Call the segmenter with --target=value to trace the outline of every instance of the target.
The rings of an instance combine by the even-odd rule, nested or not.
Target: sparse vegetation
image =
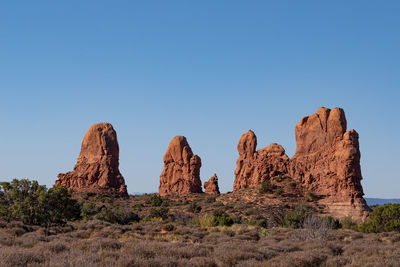
[[[279,187],[275,189],[274,194],[276,197],[277,197],[283,194],[284,193],[284,189],[281,187]]]
[[[358,226],[359,231],[365,233],[389,232],[393,231],[400,232],[400,204],[387,204],[376,208],[370,213],[370,217],[369,221],[363,223]]]
[[[273,184],[268,180],[261,183],[261,185],[260,190],[259,188],[260,193],[273,193],[276,187],[274,184]]]
[[[347,216],[343,218],[342,219],[340,222],[343,229],[348,229],[356,231],[358,228],[358,227],[357,223],[353,220],[351,216]]]
[[[290,212],[286,213],[283,220],[280,226],[294,228],[299,228],[303,225],[304,221],[310,214],[310,207],[305,205],[301,205],[297,207],[296,208],[296,209]]]
[[[315,194],[311,191],[307,190],[305,193],[305,197],[306,201],[307,201],[311,202],[316,200],[317,198]]]
[[[48,190],[45,186],[39,185],[37,181],[32,181],[25,179],[20,180],[14,179],[11,183],[5,182],[0,183],[0,219],[7,221],[13,221],[11,220],[21,221],[26,224],[31,225],[36,225],[47,226],[55,224],[58,225],[63,225],[69,220],[74,220],[79,218],[80,214],[80,207],[76,200],[72,199],[70,194],[66,188],[61,186],[57,186],[53,187]]]
[[[167,197],[162,198],[155,194],[132,196],[128,199],[114,198],[87,193],[73,200],[64,187],[55,187],[48,190],[36,183],[23,180],[1,185],[0,195],[0,257],[4,260],[0,266],[72,266],[84,263],[88,266],[221,266],[289,266],[395,265],[400,259],[400,233],[385,231],[399,231],[396,224],[399,217],[399,205],[389,205],[375,208],[368,222],[359,225],[349,216],[339,221],[331,217],[318,217],[312,201],[306,204],[290,202],[290,195],[299,196],[296,191],[289,191],[292,182],[290,177],[280,182],[278,186],[268,183],[264,184],[261,195],[259,187],[245,189],[245,201],[237,200],[241,192],[234,196],[228,195],[213,197],[202,195],[182,199]],[[39,212],[53,205],[59,213],[44,213],[47,217]],[[280,205],[269,205],[267,201],[281,201]],[[52,218],[50,224],[46,222],[43,218]],[[341,228],[346,231],[335,230]]]

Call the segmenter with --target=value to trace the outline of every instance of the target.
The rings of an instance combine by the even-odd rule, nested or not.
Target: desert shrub
[[[357,223],[353,220],[351,216],[347,216],[341,219],[340,223],[343,229],[357,230],[358,228]]]
[[[308,202],[315,201],[317,199],[316,195],[312,192],[308,190],[305,192],[305,197],[306,201],[310,201]]]
[[[302,227],[305,231],[301,231],[298,236],[302,239],[308,240],[309,239],[326,239],[328,236],[329,230],[332,229],[331,221],[328,219],[321,218],[313,214],[311,214],[305,218],[303,222]]]
[[[158,207],[162,205],[163,204],[163,200],[159,195],[155,194],[151,197],[151,206],[156,207]]]
[[[96,193],[94,192],[87,192],[83,195],[83,199],[87,200],[91,197],[96,195]]]
[[[254,220],[247,220],[243,221],[244,224],[253,225],[264,228],[267,228],[268,227],[268,223],[266,219],[264,218],[258,218]]]
[[[188,208],[187,211],[193,213],[199,213],[202,209],[200,205],[198,205],[196,201],[193,201]]]
[[[172,224],[169,223],[164,225],[163,224],[162,228],[164,231],[168,231],[169,232],[174,230],[175,228],[176,227]]]
[[[206,202],[209,203],[213,203],[217,200],[216,199],[215,197],[211,197],[207,198]]]
[[[138,222],[140,219],[138,215],[130,211],[128,211],[118,206],[114,207],[110,208],[112,207],[103,206],[102,208],[101,206],[99,213],[93,216],[93,219],[96,219],[112,223],[124,224],[128,224],[132,222]]]
[[[213,215],[208,215],[204,216],[198,220],[198,222],[201,226],[205,227],[224,226],[231,226],[234,222],[232,218],[223,211],[221,210],[215,210],[213,213]]]
[[[300,228],[303,224],[304,220],[310,215],[309,207],[305,205],[301,205],[297,207],[292,211],[285,214],[283,220],[280,222],[282,227],[296,228]]]
[[[260,193],[272,193],[276,187],[276,186],[272,184],[269,180],[263,182],[262,181],[261,186],[259,190]]]
[[[276,188],[274,192],[275,197],[276,196],[279,196],[283,194],[284,193],[284,189],[281,187],[277,188]]]
[[[150,209],[150,213],[148,217],[149,218],[160,218],[164,220],[168,218],[168,214],[169,210],[167,207],[161,207],[157,208],[152,208]]]
[[[370,220],[366,222],[362,223],[358,226],[359,231],[365,233],[369,233],[386,232],[395,231],[400,232],[400,204],[388,204],[375,208],[370,214]]]
[[[330,229],[337,229],[341,228],[341,225],[338,219],[336,219],[331,216],[325,216],[320,219],[324,222],[325,222]]]
[[[84,203],[82,206],[81,211],[81,215],[82,219],[86,220],[90,220],[93,219],[94,216],[99,213],[100,209],[100,208],[95,205],[94,203],[90,202],[88,203]]]
[[[45,186],[39,185],[37,181],[32,181],[25,179],[20,180],[14,179],[11,183],[7,182],[0,183],[0,218],[7,221],[14,220],[21,221],[26,224],[35,225],[41,225],[48,226],[52,224],[64,224],[69,220],[74,220],[80,217],[80,207],[76,200],[72,199],[70,194],[66,188],[62,186],[54,186],[48,190]]]

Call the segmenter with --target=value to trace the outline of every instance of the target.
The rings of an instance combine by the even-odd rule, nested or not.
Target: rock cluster
[[[268,180],[277,175],[284,174],[289,175],[300,184],[304,189],[312,192],[317,195],[321,204],[326,204],[330,213],[336,216],[352,215],[357,218],[365,217],[369,208],[363,198],[363,190],[361,185],[360,150],[359,152],[358,133],[354,130],[346,131],[347,125],[344,111],[338,107],[332,110],[321,107],[316,114],[305,117],[297,124],[295,129],[297,146],[295,155],[289,159],[284,150],[279,144],[273,144],[256,152],[257,140],[255,135],[251,130],[241,136],[238,146],[239,156],[235,172],[234,191],[247,187],[258,186],[264,181]]]
[[[64,186],[75,191],[86,192],[94,192],[104,194],[110,194],[127,195],[127,190],[124,179],[119,170],[119,148],[116,133],[111,124],[107,123],[99,123],[91,126],[84,137],[81,147],[81,151],[73,171],[63,174],[58,174],[58,179],[55,184]]]
[[[289,159],[282,146],[274,143],[266,147],[256,151],[257,139],[253,131],[250,130],[243,134],[238,144],[239,157],[237,161],[237,166],[235,171],[234,192],[242,188],[257,186],[263,182],[272,178],[278,175],[287,173],[287,168],[289,163]]]
[[[173,194],[183,195],[191,193],[202,193],[202,184],[200,178],[200,173],[201,161],[200,156],[194,155],[185,137],[183,136],[175,136],[170,143],[163,159],[164,163],[164,167],[160,177],[159,194],[163,196]]]
[[[204,183],[204,189],[206,194],[210,194],[213,195],[220,194],[218,183],[218,178],[216,174],[214,174],[209,180]]]

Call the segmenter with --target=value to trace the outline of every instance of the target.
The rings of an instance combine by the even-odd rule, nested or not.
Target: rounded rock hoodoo
[[[119,170],[119,147],[117,139],[117,135],[114,129],[110,123],[99,123],[91,126],[84,137],[81,147],[81,151],[73,171],[64,174],[60,173],[55,184],[64,186],[75,191],[82,192],[93,192],[101,194],[108,194],[127,195],[127,190],[124,179]]]
[[[204,189],[206,194],[208,194],[215,195],[220,194],[218,183],[218,178],[216,174],[214,174],[208,181],[204,183]]]
[[[163,159],[164,167],[160,176],[159,195],[168,195],[172,194],[183,195],[191,193],[202,193],[202,184],[200,178],[201,159],[198,155],[194,155],[185,137],[183,136],[175,136],[170,143]]]

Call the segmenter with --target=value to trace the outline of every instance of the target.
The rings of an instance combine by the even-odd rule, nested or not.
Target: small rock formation
[[[122,196],[127,195],[127,190],[123,176],[119,173],[119,148],[116,133],[111,124],[107,123],[99,123],[91,126],[84,137],[81,147],[81,151],[73,171],[63,174],[59,174],[58,179],[54,184],[61,185],[79,192],[94,192],[102,194],[117,194]]]
[[[164,167],[160,177],[159,193],[161,196],[173,194],[182,195],[193,193],[202,193],[202,184],[200,178],[201,159],[198,155],[194,155],[185,137],[183,136],[175,136],[170,143],[163,159],[164,163]]]
[[[318,203],[326,206],[329,214],[338,217],[349,216],[361,220],[367,216],[369,209],[363,197],[363,191],[361,183],[360,150],[359,151],[358,133],[354,130],[346,131],[347,125],[345,114],[342,109],[336,108],[332,110],[321,107],[316,114],[302,118],[295,128],[297,146],[295,155],[290,159],[286,156],[285,151],[279,144],[273,144],[256,152],[257,138],[251,130],[241,136],[238,146],[239,156],[235,172],[234,191],[244,188],[258,186],[264,181],[280,174],[287,174],[300,184],[304,190],[312,192],[318,197]]]
[[[290,165],[289,172],[292,177],[303,185],[307,190],[311,191],[321,198],[320,202],[326,204],[330,213],[334,214],[339,217],[351,215],[356,218],[361,218],[366,216],[369,209],[363,197],[364,194],[361,183],[362,177],[360,163],[360,154],[358,138],[358,134],[354,129],[346,132],[347,122],[343,109],[337,108],[332,110],[322,107],[315,114],[302,118],[295,128],[297,148],[295,154],[290,161]]]
[[[258,186],[263,182],[272,178],[278,175],[287,173],[287,168],[289,163],[289,159],[282,146],[274,143],[266,147],[256,151],[257,139],[253,131],[250,130],[241,136],[238,146],[239,157],[237,161],[237,167],[235,171],[234,191],[244,188]]]
[[[216,194],[220,194],[218,183],[218,178],[216,174],[214,174],[208,181],[204,183],[204,187],[205,191],[206,194],[210,194],[214,195]]]

